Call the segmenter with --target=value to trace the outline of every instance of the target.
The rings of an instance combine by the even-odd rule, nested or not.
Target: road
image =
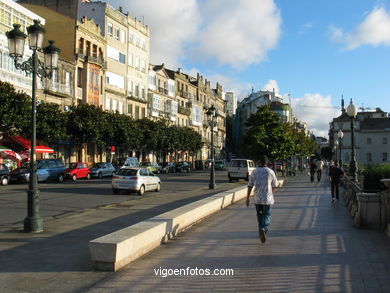
[[[44,221],[50,219],[64,217],[87,209],[117,204],[125,202],[128,206],[130,201],[132,206],[136,205],[141,202],[141,197],[135,193],[129,194],[122,193],[114,195],[111,189],[111,178],[105,178],[101,179],[80,179],[75,182],[68,180],[61,184],[54,182],[47,182],[39,183],[40,197],[40,214]],[[192,171],[188,173],[172,173],[159,175],[162,181],[161,192],[147,192],[142,198],[146,198],[155,197],[157,202],[166,205],[170,203],[169,208],[173,208],[210,195],[212,192],[208,189],[209,179],[209,170],[202,171]],[[16,227],[21,226],[27,213],[27,193],[28,185],[24,183],[6,185],[0,187],[0,229]],[[245,180],[237,183],[228,183],[226,171],[216,171],[216,180],[217,188],[216,192],[233,188],[241,184],[245,184]]]

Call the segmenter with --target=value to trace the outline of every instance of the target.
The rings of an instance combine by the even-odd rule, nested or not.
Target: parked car
[[[276,171],[282,171],[284,168],[285,167],[283,163],[281,162],[277,162],[276,161],[275,166]]]
[[[162,169],[162,165],[161,167],[157,162],[144,162],[139,166],[145,168],[151,171],[155,174],[161,173]]]
[[[66,168],[61,159],[43,159],[36,161],[37,167],[37,180],[40,182],[50,180],[56,180],[60,183],[63,182],[66,175]],[[30,169],[27,165],[16,169],[11,172],[11,176],[10,178],[11,182],[16,181],[28,182],[30,174]]]
[[[175,164],[171,162],[165,162],[163,163],[162,164],[162,173],[174,173],[176,169]]]
[[[114,194],[117,194],[119,191],[124,190],[132,192],[138,192],[139,195],[143,195],[147,191],[153,190],[157,192],[161,190],[161,182],[160,178],[154,175],[153,172],[145,168],[123,167],[117,172],[113,175],[112,184],[112,189]]]
[[[114,164],[113,164],[117,172],[120,168],[125,167],[139,167],[139,163],[138,158],[134,157],[122,157],[124,158],[119,158],[115,160]]]
[[[115,171],[115,169],[113,165],[111,163],[107,162],[103,162],[99,163],[95,163],[90,167],[91,175],[92,177],[96,177],[100,178],[108,176],[112,176]]]
[[[189,172],[191,169],[191,167],[189,163],[187,162],[177,162],[175,165],[175,171],[178,172],[185,172],[183,171]]]
[[[235,179],[242,179],[249,180],[249,176],[250,176],[253,170],[255,170],[255,165],[254,161],[246,159],[232,159],[230,162],[228,170],[228,176],[229,182],[231,182]]]
[[[10,177],[10,171],[6,165],[4,164],[0,164],[0,184],[3,185],[7,185],[9,181]]]
[[[206,159],[204,163],[204,167],[208,169],[211,165],[211,161],[213,160],[209,159]]]
[[[214,166],[215,169],[218,170],[225,170],[226,166],[225,161],[223,160],[216,160]]]
[[[78,162],[76,163],[71,163],[69,167],[66,171],[67,177],[75,181],[79,178],[85,178],[90,179],[91,177],[91,171],[87,163],[83,162]]]

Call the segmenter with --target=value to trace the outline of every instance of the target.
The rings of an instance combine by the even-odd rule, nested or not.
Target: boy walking
[[[266,235],[269,226],[271,222],[272,208],[272,204],[274,204],[274,199],[273,192],[277,184],[277,179],[275,174],[273,170],[267,167],[268,158],[265,156],[261,156],[259,162],[259,167],[254,170],[251,175],[249,179],[247,192],[246,205],[248,208],[249,204],[249,198],[253,187],[255,187],[254,194],[254,199],[257,215],[258,224],[259,230],[259,235],[262,243],[266,242]]]

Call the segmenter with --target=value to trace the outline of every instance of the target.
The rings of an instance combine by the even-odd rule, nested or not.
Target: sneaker
[[[259,232],[260,234],[260,238],[262,243],[266,242],[266,231],[263,229],[262,228]]]

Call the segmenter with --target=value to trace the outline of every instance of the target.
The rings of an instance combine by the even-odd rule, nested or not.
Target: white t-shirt
[[[277,179],[275,174],[273,170],[267,167],[259,167],[254,170],[249,178],[248,187],[255,187],[254,194],[254,198],[255,204],[259,204],[268,205],[274,204],[274,198],[272,190],[272,187],[277,187]]]

